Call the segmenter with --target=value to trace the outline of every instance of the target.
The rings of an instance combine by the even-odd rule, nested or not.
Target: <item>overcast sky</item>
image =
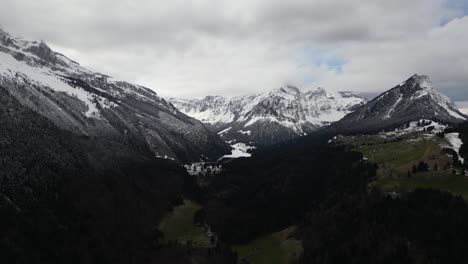
[[[374,95],[394,86],[415,73],[430,75],[434,85],[457,101],[468,101],[468,0],[364,0],[358,1],[340,0],[210,0],[176,0],[166,1],[144,0],[2,0],[0,12],[0,26],[14,34],[45,41],[52,47],[88,68],[149,87],[162,96],[199,97],[210,94],[232,96],[268,90],[289,84],[305,89],[320,86],[333,90],[351,90],[370,95]]]

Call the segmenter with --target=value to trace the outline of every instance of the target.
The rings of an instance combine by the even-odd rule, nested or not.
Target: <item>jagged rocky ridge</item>
[[[208,96],[200,100],[194,99],[183,99],[171,98],[167,100],[182,112],[212,126],[213,130],[219,133],[224,140],[231,142],[241,142],[260,146],[273,144],[308,134],[322,127],[339,120],[347,114],[365,103],[366,99],[350,92],[331,92],[320,88],[303,92],[294,86],[287,86],[268,92],[252,95],[229,98],[218,96]]]
[[[413,75],[412,77],[377,97],[346,116],[338,122],[332,125],[332,129],[340,133],[345,132],[375,132],[380,130],[398,126],[413,121],[423,119],[437,121],[441,123],[452,124],[457,124],[468,120],[468,117],[460,112],[452,101],[447,97],[439,93],[432,85],[428,76],[422,75]]]
[[[52,121],[61,128],[82,136],[107,138],[122,141],[143,140],[155,156],[184,161],[197,161],[203,159],[216,159],[229,151],[229,146],[220,139],[218,135],[209,130],[200,122],[179,112],[174,106],[167,102],[150,89],[87,70],[74,61],[52,50],[43,42],[25,40],[0,30],[0,86],[4,87],[9,93],[24,105]]]

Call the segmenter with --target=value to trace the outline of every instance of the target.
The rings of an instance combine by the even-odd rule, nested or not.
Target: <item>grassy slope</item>
[[[288,229],[261,237],[245,245],[233,246],[233,250],[239,254],[239,258],[245,258],[251,261],[255,264],[287,264],[302,254],[302,247],[301,242],[290,238],[290,234],[294,229],[289,227]],[[202,207],[198,204],[189,200],[184,200],[184,204],[175,207],[173,211],[165,217],[159,225],[159,229],[163,232],[165,242],[178,240],[181,242],[192,241],[193,246],[206,247],[210,247],[212,244],[202,229],[194,224],[193,220],[195,212]]]
[[[295,259],[302,254],[302,246],[301,242],[290,238],[289,235],[294,228],[288,228],[288,229],[261,237],[247,244],[235,246],[232,249],[238,253],[240,259],[245,259],[254,264],[284,264],[291,263]]]
[[[173,241],[177,240],[182,242],[191,241],[195,247],[196,246],[207,247],[212,245],[210,241],[202,229],[194,224],[194,215],[201,207],[200,205],[192,201],[188,200],[184,200],[184,204],[181,205],[174,208],[174,210],[163,219],[158,228],[163,232],[165,241]]]
[[[440,145],[443,139],[435,138],[434,139],[422,140],[418,142],[410,143],[405,140],[386,144],[360,146],[356,148],[372,161],[377,162],[381,168],[380,174],[386,176],[406,176],[408,171],[412,171],[412,167],[420,161],[424,161],[429,164],[432,169],[436,163],[442,169],[444,165],[451,162],[451,158],[444,154],[442,152]]]
[[[382,139],[377,136],[352,137],[340,138],[341,142],[351,143],[359,151],[363,153],[371,162],[379,164],[378,179],[374,184],[385,191],[397,190],[400,189],[407,190],[417,188],[428,188],[448,191],[461,196],[468,200],[468,178],[460,175],[452,175],[452,168],[443,168],[453,160],[443,152],[441,146],[447,140],[436,137],[421,140],[413,142],[406,139],[401,141],[388,143],[383,143]],[[412,171],[413,166],[420,161],[424,161],[430,165],[431,171],[427,172],[411,173],[411,177],[408,177],[408,171]],[[440,169],[436,171],[433,170],[435,163]]]
[[[406,178],[396,179],[390,177],[384,178],[378,181],[377,184],[384,189],[388,190],[398,188],[406,189],[406,190],[410,189],[419,188],[436,189],[448,191],[456,195],[460,195],[466,200],[468,200],[468,178],[458,175],[454,175],[447,173],[429,172],[424,173],[420,173],[415,175],[410,178]]]

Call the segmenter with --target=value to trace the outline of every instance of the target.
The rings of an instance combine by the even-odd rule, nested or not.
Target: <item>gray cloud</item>
[[[397,0],[393,1],[381,0],[350,1],[342,0],[259,0],[239,1],[217,0],[173,1],[130,0],[116,1],[70,0],[65,3],[59,0],[3,0],[0,12],[0,23],[6,30],[31,38],[44,40],[56,49],[89,68],[150,87],[163,96],[199,97],[209,94],[236,95],[267,90],[289,83],[306,88],[322,86],[335,90],[356,90],[364,93],[375,94],[391,87],[414,73],[429,74],[435,84],[455,99],[467,97],[468,69],[468,18],[461,7],[449,4],[446,0]]]

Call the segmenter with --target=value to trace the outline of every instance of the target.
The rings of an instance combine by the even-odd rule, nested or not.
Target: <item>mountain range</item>
[[[229,98],[218,96],[207,96],[201,100],[169,98],[168,101],[182,112],[207,124],[225,140],[229,142],[240,142],[260,146],[271,145],[309,134],[323,128],[334,133],[363,132],[370,132],[397,126],[416,120],[427,119],[449,124],[458,124],[468,119],[466,115],[461,112],[450,99],[437,91],[433,86],[428,76],[415,74],[405,81],[370,101],[363,97],[351,92],[334,92],[319,88],[303,92],[294,86],[287,86],[268,92],[254,95]]]
[[[81,136],[116,139],[123,142],[140,141],[158,157],[172,159],[183,162],[205,160],[215,160],[229,152],[229,144],[242,143],[255,146],[266,146],[304,136],[329,125],[338,132],[379,130],[419,119],[429,119],[446,123],[458,123],[467,119],[456,107],[451,100],[433,88],[427,76],[414,75],[404,82],[370,101],[352,92],[334,92],[320,88],[303,91],[293,86],[286,86],[263,93],[235,97],[209,96],[199,99],[162,98],[150,89],[113,78],[104,74],[90,71],[61,54],[53,51],[43,42],[26,40],[0,30],[0,86],[22,104],[52,121],[59,127]]]
[[[271,91],[257,94],[228,98],[220,96],[207,96],[201,100],[193,99],[181,99],[173,98],[167,99],[180,111],[207,124],[225,140],[229,142],[241,142],[261,146],[270,145],[309,134],[342,118],[367,102],[367,99],[351,92],[334,92],[319,88],[303,92],[295,86],[285,86]]]
[[[0,86],[22,104],[50,120],[59,127],[80,136],[115,140],[121,142],[140,142],[157,157],[172,159],[183,162],[217,159],[230,151],[229,144],[241,143],[253,146],[268,146],[312,133],[330,125],[337,133],[371,131],[376,131],[420,119],[428,119],[445,123],[460,123],[468,118],[459,111],[451,100],[437,91],[426,76],[415,75],[370,101],[352,92],[334,92],[320,88],[304,91],[292,86],[286,86],[263,93],[235,97],[207,96],[202,99],[183,99],[175,98],[163,99],[150,89],[85,69],[76,62],[52,50],[43,42],[26,40],[0,30]]]

